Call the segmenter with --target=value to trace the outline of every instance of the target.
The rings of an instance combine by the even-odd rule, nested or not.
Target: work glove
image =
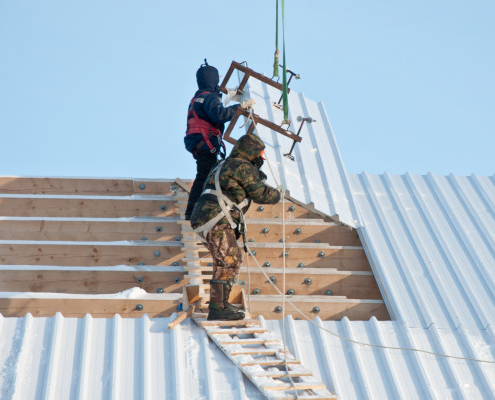
[[[255,100],[253,99],[248,99],[241,102],[241,107],[245,109],[250,109],[255,104]]]
[[[267,180],[267,176],[263,171],[259,170],[259,178],[263,181]]]
[[[241,102],[241,94],[237,94],[237,88],[233,89],[231,89],[227,88],[227,96],[224,100],[224,106],[228,106],[226,105],[231,101]]]

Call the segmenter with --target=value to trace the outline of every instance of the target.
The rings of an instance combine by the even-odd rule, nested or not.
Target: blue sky
[[[275,36],[275,2],[263,0],[245,2],[226,0],[155,1],[105,0],[66,1],[0,0],[0,131],[3,147],[0,163],[0,175],[162,178],[193,178],[196,165],[183,147],[187,105],[196,88],[195,72],[205,57],[224,75],[232,60],[247,61],[253,69],[271,76]],[[495,3],[489,0],[455,1],[420,0],[415,2],[381,1],[286,0],[286,52],[288,67],[302,75],[291,87],[311,99],[324,102],[345,164],[347,172],[435,174],[490,175],[495,174]]]

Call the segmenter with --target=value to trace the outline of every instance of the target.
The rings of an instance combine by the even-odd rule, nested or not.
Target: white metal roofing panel
[[[166,328],[170,318],[128,318],[96,319],[89,316],[82,318],[65,318],[59,314],[53,317],[34,318],[29,315],[22,318],[0,318],[0,363],[3,367],[0,377],[1,398],[22,400],[63,399],[95,400],[122,399],[150,400],[161,399],[262,399],[261,393],[240,372],[215,344],[209,341],[204,331],[188,319],[171,331]],[[433,325],[428,328],[412,328],[400,321],[349,321],[346,317],[341,321],[296,321],[289,317],[285,319],[287,345],[309,370],[342,400],[353,399],[495,399],[495,332],[491,326],[475,332],[464,328],[440,329]],[[262,321],[270,331],[282,338],[282,321]],[[449,358],[409,350],[412,348],[459,357]],[[481,359],[492,363],[476,362],[465,358]]]
[[[310,117],[316,121],[309,123],[304,123],[300,134],[302,141],[295,145],[293,154],[295,161],[290,160],[283,155],[289,152],[294,141],[259,124],[257,126],[257,132],[266,145],[267,165],[262,168],[267,175],[269,184],[276,186],[279,182],[290,191],[291,196],[304,203],[313,203],[318,210],[329,215],[339,214],[340,220],[350,225],[354,224],[350,202],[350,194],[347,182],[345,169],[323,104],[305,98],[303,94],[299,94],[291,91],[288,96],[289,102],[289,118],[292,122],[290,129],[296,134],[301,123],[297,121],[298,117]],[[255,99],[254,113],[277,124],[281,124],[283,117],[283,112],[272,105],[277,102],[281,94],[278,90],[255,79],[250,79],[246,93],[246,97]]]
[[[359,218],[359,230],[376,276],[389,309],[393,316],[406,322],[410,326],[428,326],[433,323],[440,327],[452,328],[462,324],[470,329],[484,329],[490,324],[495,325],[495,177],[466,177],[425,175],[372,175],[364,174],[348,176]]]

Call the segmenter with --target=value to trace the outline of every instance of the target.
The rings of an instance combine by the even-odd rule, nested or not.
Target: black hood
[[[219,80],[219,74],[217,69],[212,66],[207,65],[199,68],[196,74],[197,83],[198,85],[198,89],[203,90],[214,92],[218,91],[219,87],[218,88]]]

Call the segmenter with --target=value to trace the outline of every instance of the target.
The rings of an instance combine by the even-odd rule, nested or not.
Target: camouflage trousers
[[[240,269],[242,258],[241,251],[238,245],[234,230],[227,224],[221,224],[215,226],[207,235],[206,239],[207,243],[207,247],[213,258],[213,280],[226,280],[233,279]]]

